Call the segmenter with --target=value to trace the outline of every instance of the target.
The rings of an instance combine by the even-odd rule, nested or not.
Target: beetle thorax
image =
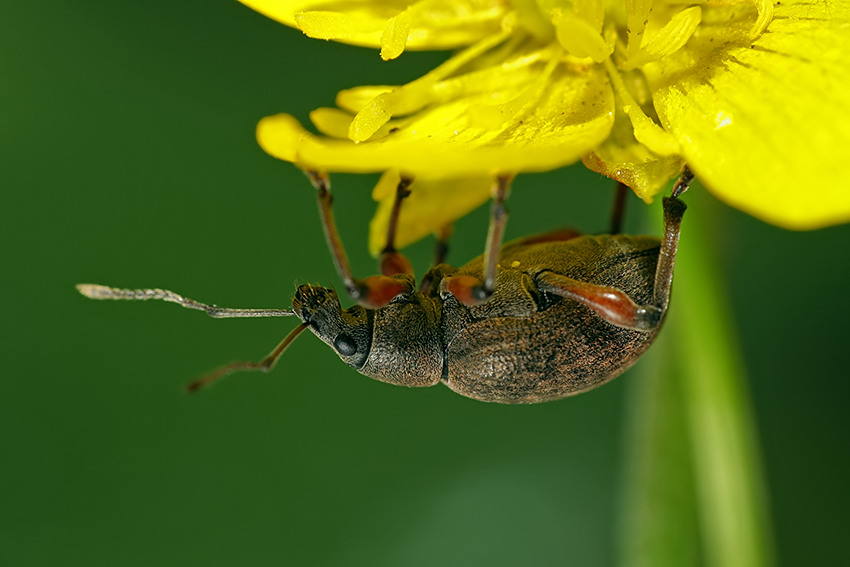
[[[374,311],[371,350],[364,366],[359,370],[362,374],[381,381],[405,386],[428,386],[436,384],[442,377],[444,356],[440,334],[440,308],[438,302],[418,292]]]
[[[389,383],[411,386],[427,386],[435,384],[441,379],[443,368],[443,351],[440,339],[440,311],[438,303],[420,293],[415,293],[409,297],[397,300],[377,310],[370,310],[357,305],[343,311],[335,290],[303,284],[297,290],[292,304],[295,313],[317,337],[334,349],[343,361],[366,376]]]

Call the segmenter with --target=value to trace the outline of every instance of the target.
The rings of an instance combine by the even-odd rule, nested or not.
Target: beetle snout
[[[317,313],[325,310],[329,308],[333,311],[340,310],[338,296],[334,290],[308,285],[301,285],[296,291],[293,301],[293,308],[297,316],[303,321],[308,323],[313,322],[316,317]]]
[[[313,286],[308,284],[299,286],[295,295],[295,301],[300,303],[307,307],[315,309],[319,307],[327,301],[329,297],[337,298],[335,291],[326,288]]]

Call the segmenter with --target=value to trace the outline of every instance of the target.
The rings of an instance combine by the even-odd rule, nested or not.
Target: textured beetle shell
[[[535,403],[557,399],[583,392],[607,382],[629,368],[648,347],[658,331],[640,332],[614,326],[577,301],[539,292],[533,277],[546,270],[589,283],[615,287],[625,292],[638,304],[651,303],[660,242],[657,238],[602,235],[580,237],[569,241],[524,245],[506,245],[502,250],[496,288],[492,298],[469,309],[450,296],[443,303],[441,328],[444,351],[443,381],[457,393],[482,401],[506,403]],[[483,278],[483,259],[479,256],[457,272]]]
[[[442,376],[444,352],[440,335],[440,306],[439,301],[418,292],[403,301],[395,302],[375,311],[371,349],[366,362],[358,371],[367,376],[388,383],[409,386],[430,386],[439,383]]]

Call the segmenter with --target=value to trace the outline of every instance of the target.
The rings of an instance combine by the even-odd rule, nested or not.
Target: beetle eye
[[[342,356],[351,356],[357,352],[357,345],[354,339],[347,334],[341,333],[334,338],[334,347]]]

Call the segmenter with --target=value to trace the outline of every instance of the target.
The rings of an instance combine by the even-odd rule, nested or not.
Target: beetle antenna
[[[186,388],[188,393],[194,393],[214,382],[234,372],[241,371],[258,371],[267,372],[273,368],[278,360],[290,345],[309,325],[308,323],[302,323],[291,331],[271,353],[260,362],[234,362],[224,366],[188,384]]]
[[[81,294],[89,298],[99,300],[136,300],[145,301],[155,299],[178,304],[185,308],[204,311],[210,316],[216,318],[263,317],[274,317],[291,316],[295,313],[290,309],[242,309],[226,308],[205,304],[164,289],[123,289],[94,284],[79,284],[75,287]]]

